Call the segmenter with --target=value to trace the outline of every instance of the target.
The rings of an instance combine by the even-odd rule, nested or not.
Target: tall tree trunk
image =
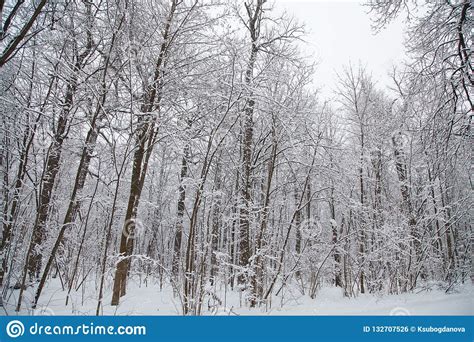
[[[331,188],[331,195],[329,205],[330,212],[331,218],[332,240],[334,247],[334,269],[335,279],[334,277],[336,287],[343,287],[341,269],[342,271],[341,262],[341,256],[339,251],[338,240],[338,230],[337,232],[338,227],[336,219],[335,203],[334,194],[334,188]]]
[[[277,156],[278,144],[276,133],[275,120],[273,120],[272,135],[272,146],[270,158],[268,162],[265,190],[264,204],[262,210],[262,216],[260,226],[260,230],[257,236],[256,245],[256,257],[254,271],[252,277],[252,288],[253,292],[250,303],[251,307],[253,307],[263,298],[263,285],[264,265],[263,250],[265,246],[265,236],[267,228],[270,205],[270,198],[273,176],[274,174]]]
[[[19,158],[20,159],[11,201],[12,202],[9,213],[5,212],[0,250],[1,265],[0,268],[0,286],[3,285],[3,281],[7,265],[7,249],[8,249],[13,236],[13,228],[19,206],[20,193],[23,186],[24,180],[27,173],[28,159],[31,147],[32,147],[38,125],[45,107],[52,92],[54,83],[57,79],[57,76],[52,76],[49,83],[45,98],[39,110],[40,112],[31,126],[28,122],[22,139],[22,149]],[[33,81],[36,67],[33,62],[31,78]],[[33,86],[33,82],[31,82],[29,99],[28,102],[30,102],[31,94]],[[59,64],[59,61],[55,66],[55,71]]]
[[[303,208],[300,209],[302,210],[298,210],[296,214],[295,221],[295,249],[296,257],[298,260],[302,252],[302,240],[301,225],[303,213]],[[295,189],[294,194],[295,205],[298,205],[298,194],[297,189]],[[299,269],[297,269],[295,273],[295,277],[298,279],[302,278],[301,277],[301,273]]]
[[[187,244],[185,260],[184,289],[183,314],[186,315],[194,311],[195,312],[198,306],[196,295],[196,285],[197,287],[196,278],[195,266],[196,252],[195,253],[196,246],[196,234],[199,209],[201,204],[202,195],[209,170],[210,158],[212,159],[210,151],[212,147],[212,136],[208,143],[206,156],[205,156],[202,167],[200,181],[195,197],[190,220],[190,225]]]
[[[217,142],[213,151],[216,134],[227,116],[231,107],[229,105],[226,111],[215,128],[211,131],[207,145],[206,153],[204,158],[198,185],[195,196],[191,214],[189,231],[186,249],[185,261],[184,280],[183,313],[186,315],[192,312],[196,313],[200,312],[202,293],[198,294],[197,290],[201,290],[204,283],[204,278],[206,274],[204,262],[201,259],[201,273],[197,275],[195,263],[196,261],[196,246],[197,238],[198,216],[203,194],[204,188],[213,159],[223,141],[236,122],[231,125],[228,132]],[[204,239],[202,235],[200,239]],[[199,282],[195,280],[198,278]]]
[[[417,259],[421,256],[421,245],[418,234],[416,230],[417,226],[417,221],[414,213],[410,190],[408,183],[408,173],[405,154],[403,147],[403,137],[399,131],[398,135],[393,135],[392,140],[395,158],[397,177],[398,175],[399,184],[402,197],[402,207],[408,218],[409,233],[410,235],[412,248],[410,248],[408,268],[410,287],[414,288],[416,284],[416,278],[412,270],[417,268]]]
[[[446,266],[446,260],[443,247],[443,243],[441,235],[441,226],[439,221],[438,204],[436,200],[435,191],[433,182],[435,181],[433,178],[431,168],[429,164],[427,167],[427,172],[429,184],[430,194],[433,206],[433,213],[435,217],[434,219],[435,223],[435,230],[434,234],[436,237],[436,245],[438,252],[441,257],[443,261],[443,265]]]
[[[26,262],[28,271],[32,277],[38,277],[40,272],[42,259],[41,246],[45,233],[45,225],[48,217],[52,192],[59,169],[63,143],[67,137],[75,95],[77,90],[79,74],[84,67],[84,62],[91,52],[93,46],[92,33],[89,26],[86,35],[87,33],[87,42],[84,51],[80,54],[76,55],[72,73],[68,81],[63,105],[61,110],[53,140],[49,149],[45,168],[42,179],[42,186],[39,201],[39,206],[36,217],[31,240],[27,255]],[[92,19],[91,4],[85,4],[90,21],[89,25],[92,25]]]
[[[182,237],[184,225],[185,204],[186,196],[186,187],[184,183],[186,177],[188,172],[188,162],[190,150],[189,142],[184,147],[181,167],[179,191],[179,197],[177,205],[177,219],[175,231],[174,242],[172,266],[172,274],[176,279],[178,278],[181,261],[181,251]]]
[[[242,173],[241,171],[242,182],[241,186],[240,221],[239,234],[240,244],[239,265],[245,270],[239,274],[238,281],[240,284],[244,284],[249,280],[246,269],[248,268],[251,255],[250,236],[250,218],[251,196],[251,176],[252,162],[253,140],[253,118],[255,102],[253,88],[253,74],[258,52],[258,41],[260,33],[261,17],[262,17],[264,0],[257,0],[256,6],[253,10],[249,4],[245,4],[249,18],[248,25],[251,41],[251,45],[250,54],[245,75],[245,84],[247,88],[247,96],[245,100],[245,111],[243,128],[242,151]]]
[[[220,234],[222,197],[220,192],[222,184],[220,157],[216,162],[215,173],[215,177],[214,190],[218,193],[212,205],[212,218],[211,241],[211,271],[210,269],[211,285],[214,284],[218,268],[216,254],[218,250],[219,240]]]
[[[270,282],[270,284],[263,298],[265,300],[267,300],[272,292],[277,280],[280,275],[282,271],[283,263],[286,249],[295,220],[297,212],[301,210],[303,207],[304,196],[307,190],[308,185],[310,181],[310,177],[315,163],[316,157],[317,148],[316,146],[312,158],[312,162],[305,179],[301,195],[296,208],[291,218],[283,243],[278,260],[278,267],[275,274]]]
[[[44,286],[51,267],[55,259],[57,253],[62,243],[65,232],[72,225],[73,225],[80,207],[81,203],[78,199],[78,195],[83,190],[88,170],[99,132],[96,126],[96,118],[92,121],[91,127],[86,138],[85,145],[82,152],[81,158],[77,172],[74,187],[69,202],[68,208],[61,228],[47,262],[37,289],[33,305],[33,309],[35,307],[39,299]]]
[[[359,169],[360,196],[361,211],[360,216],[361,214],[361,220],[359,231],[359,247],[360,263],[361,261],[359,280],[360,291],[362,294],[365,293],[365,274],[364,270],[365,266],[365,259],[366,261],[365,254],[366,254],[365,249],[366,236],[364,227],[365,223],[365,192],[363,174],[363,155],[361,151],[361,165]],[[362,151],[364,146],[362,142]]]
[[[130,190],[126,214],[122,231],[119,251],[121,258],[117,265],[114,281],[113,292],[111,304],[115,306],[119,304],[120,297],[125,295],[126,291],[126,282],[127,274],[130,263],[129,257],[133,252],[134,236],[137,213],[140,198],[146,174],[149,159],[155,143],[156,129],[156,117],[148,114],[155,110],[155,106],[159,106],[161,98],[161,94],[159,94],[162,77],[162,68],[168,53],[171,24],[178,4],[178,0],[173,0],[163,33],[163,40],[155,67],[153,80],[149,88],[144,96],[145,101],[141,109],[144,114],[139,117],[137,139],[137,148],[134,154]]]

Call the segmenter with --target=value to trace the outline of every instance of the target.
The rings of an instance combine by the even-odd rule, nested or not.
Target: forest
[[[244,308],[248,314],[270,313],[298,296],[319,302],[330,289],[349,301],[366,296],[400,296],[431,290],[448,295],[473,283],[472,176],[473,67],[472,62],[473,5],[469,0],[395,1],[369,0],[365,5],[375,33],[382,30],[396,18],[405,18],[407,60],[402,68],[387,70],[391,84],[383,87],[371,75],[370,66],[354,61],[334,73],[336,87],[327,97],[313,84],[318,75],[318,62],[304,53],[306,25],[286,12],[277,11],[271,0],[0,0],[0,208],[2,216],[0,254],[1,315],[32,314],[119,314],[122,304],[136,309],[148,301],[158,315],[164,297],[177,315],[233,314]]]

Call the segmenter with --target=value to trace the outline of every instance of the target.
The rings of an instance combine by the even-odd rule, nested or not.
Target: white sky
[[[403,42],[403,20],[397,20],[376,35],[371,28],[371,22],[367,7],[362,5],[363,1],[351,0],[275,0],[275,10],[285,10],[300,21],[305,23],[308,34],[306,40],[308,44],[304,51],[308,53],[314,53],[319,62],[315,77],[315,83],[325,96],[330,96],[334,87],[336,78],[335,73],[341,71],[343,66],[352,62],[355,66],[360,61],[372,75],[379,86],[387,85],[389,81],[387,74],[391,69],[393,65],[398,65],[405,57]]]

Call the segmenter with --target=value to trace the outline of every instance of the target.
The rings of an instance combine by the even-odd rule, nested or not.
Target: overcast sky
[[[314,53],[318,57],[319,63],[315,77],[315,83],[322,91],[324,95],[331,95],[335,82],[335,72],[341,71],[343,66],[351,62],[355,65],[360,61],[372,74],[378,85],[382,86],[388,84],[387,72],[395,65],[399,64],[405,57],[403,42],[403,23],[401,19],[396,21],[377,34],[371,29],[371,22],[367,7],[362,5],[363,1],[351,0],[275,0],[275,10],[285,10],[304,23],[308,32],[306,50],[310,53]]]

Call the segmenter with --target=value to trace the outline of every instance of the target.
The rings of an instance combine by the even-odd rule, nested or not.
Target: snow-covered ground
[[[223,288],[218,290],[216,294],[223,303],[217,307],[213,306],[215,302],[206,298],[203,308],[203,314],[208,315],[474,315],[474,285],[466,284],[447,294],[441,290],[433,289],[416,291],[399,295],[361,295],[355,298],[344,298],[340,289],[331,287],[322,287],[314,300],[296,290],[287,289],[278,297],[274,297],[271,308],[259,308],[251,309],[241,303],[241,296],[237,291],[232,292]],[[109,288],[100,314],[109,315],[179,315],[181,311],[181,303],[178,297],[173,296],[173,290],[169,287],[164,287],[161,291],[158,285],[148,286],[131,281],[129,287],[127,295],[121,299],[120,305],[116,307],[110,306],[111,293]],[[21,314],[51,315],[95,315],[97,303],[96,291],[87,291],[87,288],[72,292],[68,306],[65,306],[66,292],[62,290],[59,282],[53,281],[43,293],[37,310],[33,312],[24,305]],[[19,291],[15,291],[4,303],[4,308],[0,314],[16,315],[14,308]],[[34,296],[28,290],[25,294],[25,304]]]

